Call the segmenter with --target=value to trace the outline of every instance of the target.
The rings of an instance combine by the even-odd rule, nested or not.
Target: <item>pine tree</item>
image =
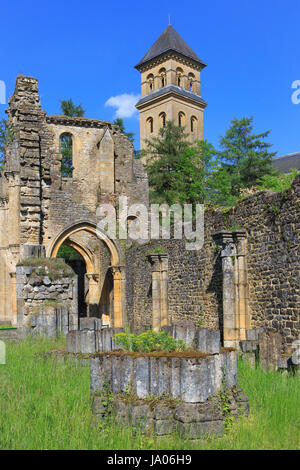
[[[170,205],[177,203],[189,203],[193,204],[204,200],[204,188],[203,183],[204,169],[201,152],[204,150],[199,146],[192,146],[186,139],[186,135],[183,128],[174,125],[171,121],[167,121],[165,126],[159,130],[159,136],[146,140],[146,149],[142,152],[147,158],[146,168],[149,180],[150,190],[150,197],[152,202],[160,203],[164,202]]]
[[[220,139],[221,150],[219,153],[219,157],[222,164],[222,171],[225,170],[230,180],[231,190],[231,196],[238,197],[241,188],[254,186],[265,175],[272,175],[276,174],[272,164],[272,159],[277,153],[267,150],[273,145],[262,140],[269,136],[270,130],[259,134],[253,134],[253,117],[249,118],[245,117],[241,119],[232,119],[230,128],[226,132],[225,136]]]
[[[122,133],[127,136],[127,137],[131,143],[133,143],[135,139],[134,140],[134,136],[135,134],[131,132],[126,132],[124,122],[122,118],[116,118],[113,122],[113,124],[118,125],[121,133]]]
[[[75,105],[71,97],[69,100],[60,100],[60,106],[61,110],[65,116],[74,117],[83,117],[85,113],[85,110],[83,109],[81,104],[77,105]]]

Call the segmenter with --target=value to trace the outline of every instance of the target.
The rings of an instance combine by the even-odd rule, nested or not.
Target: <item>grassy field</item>
[[[300,375],[287,377],[275,372],[264,372],[260,370],[250,370],[244,363],[239,363],[239,383],[250,400],[250,416],[233,423],[222,438],[211,438],[201,444],[182,439],[178,436],[158,440],[140,435],[133,435],[130,429],[121,428],[110,421],[100,429],[94,424],[89,402],[89,366],[76,366],[70,363],[56,363],[52,360],[40,357],[38,353],[57,347],[63,347],[63,339],[55,342],[49,339],[35,339],[17,343],[7,344],[7,365],[0,365],[0,449],[92,449],[127,450],[138,449],[161,450],[218,449],[300,449]]]

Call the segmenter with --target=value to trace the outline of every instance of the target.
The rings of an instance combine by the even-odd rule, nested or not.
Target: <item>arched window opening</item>
[[[60,149],[62,157],[61,164],[61,176],[71,178],[73,175],[73,140],[72,135],[68,133],[65,133],[60,136]]]
[[[147,122],[148,134],[152,134],[153,132],[153,118],[151,117],[150,116],[147,120]]]
[[[188,81],[189,91],[192,92],[193,92],[193,83],[195,79],[195,77],[193,73],[189,73],[188,77]]]
[[[176,70],[176,80],[177,86],[181,86],[183,71],[179,66]]]
[[[154,76],[153,74],[149,74],[147,77],[148,89],[149,93],[151,93],[154,89]]]
[[[159,74],[161,81],[161,87],[164,87],[166,84],[166,70],[167,69],[163,68],[159,70]]]
[[[191,130],[192,134],[194,132],[196,132],[197,128],[197,118],[194,116],[192,116],[191,119]]]
[[[160,127],[165,127],[166,125],[166,114],[167,113],[163,112],[162,113],[161,112],[159,116],[160,120]]]
[[[179,112],[178,117],[178,123],[179,127],[184,127],[185,123],[184,120],[185,116],[183,112]]]

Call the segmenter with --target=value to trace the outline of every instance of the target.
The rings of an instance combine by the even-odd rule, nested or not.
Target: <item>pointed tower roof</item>
[[[139,63],[134,67],[138,69],[147,62],[169,51],[174,51],[182,55],[191,59],[200,64],[201,64],[202,68],[206,66],[206,65],[196,54],[181,37],[175,30],[172,25],[168,25],[167,27]]]

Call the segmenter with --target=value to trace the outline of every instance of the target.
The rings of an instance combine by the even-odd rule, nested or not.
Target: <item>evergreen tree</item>
[[[65,116],[74,117],[83,117],[85,113],[85,110],[83,109],[81,104],[77,105],[75,105],[71,97],[69,100],[60,100],[60,106],[61,110]]]
[[[230,180],[231,191],[230,192],[233,197],[238,197],[241,188],[254,186],[265,175],[272,175],[276,174],[272,164],[272,159],[276,152],[270,152],[269,148],[273,145],[262,140],[269,136],[270,130],[259,134],[253,134],[253,117],[249,118],[245,117],[241,119],[232,119],[230,128],[226,132],[225,136],[220,139],[221,150],[219,153],[219,158],[222,163],[221,172],[224,177],[224,169],[227,174],[225,178]]]
[[[113,122],[113,124],[118,125],[121,133],[123,133],[128,138],[131,143],[133,143],[135,139],[134,140],[134,136],[135,134],[131,132],[126,132],[124,122],[122,118],[116,118]]]
[[[204,190],[203,179],[204,175],[203,154],[203,143],[193,147],[186,139],[186,135],[183,128],[174,125],[171,121],[167,121],[165,126],[159,130],[159,136],[146,140],[146,148],[143,152],[147,157],[147,161],[146,168],[149,180],[150,190],[150,197],[152,202],[160,203],[164,202],[170,205],[177,203],[189,203],[193,204],[204,200]]]

